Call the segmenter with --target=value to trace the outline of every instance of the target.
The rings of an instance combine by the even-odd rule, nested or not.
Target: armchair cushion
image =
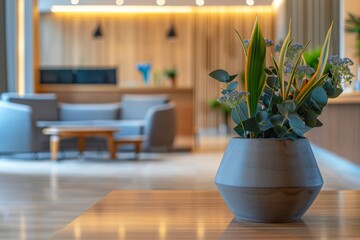
[[[112,120],[119,119],[120,111],[120,103],[92,104],[78,104],[60,103],[59,107],[60,113],[60,121],[73,121],[96,120]]]
[[[133,95],[127,94],[122,97],[122,104],[121,119],[124,120],[143,120],[149,108],[166,103],[168,101],[168,97],[165,95]]]

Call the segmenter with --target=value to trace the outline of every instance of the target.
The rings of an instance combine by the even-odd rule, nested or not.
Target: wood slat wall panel
[[[220,120],[221,116],[218,112],[209,109],[208,104],[209,99],[217,98],[221,90],[224,85],[208,77],[208,73],[216,69],[226,69],[230,74],[242,73],[244,69],[245,60],[239,40],[234,30],[236,28],[244,39],[250,38],[252,28],[254,20],[258,16],[262,29],[263,35],[267,38],[274,39],[274,16],[273,12],[239,12],[235,13],[223,12],[225,13],[218,12],[217,14],[209,13],[198,13],[196,16],[195,27],[196,31],[195,38],[195,47],[196,51],[195,60],[196,65],[195,69],[195,113],[195,120],[197,128],[216,128]]]
[[[192,14],[178,14],[174,15],[166,14],[137,15],[133,14],[120,15],[112,14],[108,15],[100,14],[42,14],[40,23],[41,63],[41,67],[64,66],[118,66],[118,77],[120,85],[127,86],[135,85],[142,86],[141,76],[136,69],[136,63],[148,62],[152,64],[153,72],[160,72],[165,69],[174,66],[179,70],[179,87],[192,87],[192,74],[193,70],[192,59],[192,27]],[[166,39],[166,33],[169,28],[172,19],[175,24],[178,37],[175,42]],[[94,39],[92,35],[98,23],[101,24],[104,36],[100,39]]]
[[[335,54],[339,54],[339,28],[340,6],[340,1],[338,0],[286,0],[286,18],[288,22],[291,17],[292,21],[292,31],[295,42],[304,43],[304,44],[310,41],[309,49],[322,45],[328,29],[334,20],[331,42],[331,53]]]
[[[258,16],[265,37],[274,39],[274,13],[270,8],[257,8],[253,11],[242,11],[245,7],[233,7],[231,12],[227,8],[219,7],[209,12],[196,10],[188,14],[146,14],[136,15],[132,14],[120,15],[87,14],[83,15],[65,14],[41,14],[40,19],[41,66],[119,66],[118,77],[122,86],[142,85],[141,77],[135,67],[136,63],[150,61],[154,70],[160,71],[173,65],[179,70],[178,86],[194,88],[194,98],[195,124],[196,128],[210,128],[217,127],[222,117],[218,112],[210,110],[208,106],[209,99],[218,97],[221,86],[207,76],[214,69],[223,68],[232,73],[243,73],[244,58],[239,41],[235,33],[234,28],[246,39],[250,37],[254,19]],[[171,21],[174,21],[178,37],[175,42],[167,40],[165,36]],[[96,40],[91,37],[96,25],[100,21],[105,36],[100,40]]]

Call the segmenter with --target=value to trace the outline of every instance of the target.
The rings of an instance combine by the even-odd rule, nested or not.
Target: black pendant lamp
[[[95,30],[93,34],[93,36],[95,39],[99,39],[99,38],[103,37],[103,34],[100,23],[98,23]]]
[[[167,33],[167,38],[170,39],[175,39],[177,37],[175,28],[174,24],[171,24],[171,25]]]

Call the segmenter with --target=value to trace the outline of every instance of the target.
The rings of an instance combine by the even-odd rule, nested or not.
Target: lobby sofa
[[[115,138],[120,138],[126,136],[142,135],[146,137],[142,147],[142,151],[164,151],[171,149],[175,138],[175,106],[169,102],[167,96],[163,95],[124,95],[119,103],[87,104],[59,103],[55,94],[31,94],[19,95],[15,93],[4,93],[1,95],[0,108],[0,153],[42,152],[49,151],[49,137],[42,134],[43,129],[50,126],[105,126],[118,127],[120,132],[115,134]],[[86,138],[86,150],[97,150],[106,149],[106,142],[103,138],[95,137]],[[60,146],[62,150],[77,150],[76,139],[63,139]],[[132,146],[121,146],[125,150],[131,150]]]

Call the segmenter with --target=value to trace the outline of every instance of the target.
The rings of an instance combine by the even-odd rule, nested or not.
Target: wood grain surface
[[[359,239],[360,233],[360,191],[322,191],[317,199],[301,221],[283,224],[262,224],[239,221],[235,220],[216,190],[200,191],[172,191],[113,191],[102,200],[82,214],[72,222],[57,233],[52,239],[169,239],[284,239]]]

